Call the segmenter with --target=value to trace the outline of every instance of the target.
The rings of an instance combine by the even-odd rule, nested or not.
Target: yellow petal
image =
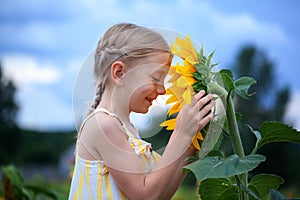
[[[180,99],[185,90],[185,88],[180,88],[175,85],[174,85],[170,87],[166,90],[166,94],[169,94],[174,95],[179,99]]]
[[[168,73],[169,75],[174,76],[172,75],[176,74],[176,65],[172,66],[170,66]],[[179,64],[180,63],[176,64],[179,65]]]
[[[197,82],[197,80],[195,78],[191,77],[185,77],[185,78],[188,83],[188,85],[192,86],[193,84]]]
[[[193,64],[189,61],[186,59],[184,60],[184,64],[189,71],[191,71],[191,73],[198,71],[197,70],[195,66],[195,64],[200,63],[198,62],[194,64]]]
[[[204,139],[200,131],[198,132],[197,132],[196,136],[198,139],[203,141]]]
[[[189,85],[189,83],[184,76],[182,76],[179,78],[178,79],[176,82],[176,86],[180,88],[187,88]]]
[[[172,76],[171,77],[168,81],[168,83],[170,83],[174,84],[181,75],[176,73],[177,74],[175,74]]]
[[[166,104],[168,104],[173,103],[178,101],[178,98],[174,95],[172,95],[167,99]]]
[[[168,111],[168,115],[170,116],[180,111],[181,107],[180,103],[178,102],[175,103],[175,104],[171,106],[171,107]]]
[[[174,43],[170,46],[170,48],[173,54],[175,54],[182,58],[184,60],[186,60],[192,64],[194,64],[198,63],[198,60],[197,53],[192,43],[189,35],[186,36],[188,37],[182,39],[178,37],[176,38]]]
[[[171,119],[164,121],[166,122],[161,123],[160,126],[165,127],[163,126],[167,126],[166,130],[174,130],[176,126],[176,118],[172,119]]]
[[[194,65],[191,64],[185,60],[184,63],[183,67],[182,65],[177,65],[176,68],[176,72],[182,75],[187,76],[193,76],[192,73],[197,71]]]
[[[198,150],[200,150],[200,146],[197,138],[196,135],[195,135],[192,140],[193,146]]]
[[[188,87],[183,94],[182,97],[187,104],[191,104],[192,92],[191,87]]]

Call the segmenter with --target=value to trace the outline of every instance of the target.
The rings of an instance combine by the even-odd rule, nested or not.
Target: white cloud
[[[33,86],[31,87],[23,87],[18,90],[17,98],[21,104],[21,108],[18,117],[18,121],[19,125],[23,128],[43,130],[58,130],[69,129],[73,128],[73,120],[72,108],[70,104],[62,99],[56,92],[47,88],[42,88]]]
[[[215,13],[211,16],[215,25],[216,25],[216,29],[221,35],[222,33],[223,38],[230,36],[230,38],[249,39],[257,40],[262,41],[272,42],[272,45],[275,40],[277,44],[287,44],[289,40],[287,35],[281,27],[275,24],[262,21],[258,20],[253,16],[249,14],[245,13],[241,13],[237,14],[227,15],[219,13]]]
[[[60,69],[49,61],[40,61],[35,57],[27,55],[9,55],[7,56],[2,56],[2,63],[4,74],[15,82],[17,89],[16,100],[20,107],[20,110],[18,114],[18,123],[23,128],[45,130],[69,129],[73,128],[73,116],[71,103],[72,99],[67,93],[72,93],[72,84],[75,74],[77,71],[74,66],[78,61],[74,60],[66,67]]]
[[[49,62],[42,62],[38,61],[35,57],[26,55],[9,55],[7,56],[3,56],[2,58],[4,73],[10,78],[18,85],[29,84],[50,84],[58,81],[61,77],[61,73],[58,68]]]
[[[287,113],[286,111],[285,121],[290,124],[295,128],[300,131],[300,108],[299,104],[300,100],[300,91],[298,90],[292,95],[287,107]]]

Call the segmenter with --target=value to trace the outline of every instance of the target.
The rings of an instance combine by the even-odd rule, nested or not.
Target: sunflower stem
[[[226,103],[226,99],[227,95],[228,94],[226,90],[218,84],[213,82],[209,82],[207,85],[208,87],[209,93],[218,95],[222,101],[222,102],[225,107]]]
[[[245,156],[243,146],[241,139],[240,134],[237,123],[233,101],[231,95],[231,90],[228,94],[227,99],[226,114],[228,122],[228,126],[230,135],[230,139],[231,139],[234,152],[235,153],[241,158],[242,158]],[[243,184],[247,187],[248,187],[248,173],[245,173],[240,175],[240,179]],[[247,200],[248,198],[248,196],[245,192],[242,198]]]
[[[208,85],[209,91],[210,93],[218,95],[221,99],[226,111],[226,115],[228,123],[229,135],[232,142],[233,149],[236,154],[241,158],[245,156],[240,134],[237,123],[236,115],[235,114],[235,110],[231,94],[232,91],[228,93],[223,87],[216,83],[212,82],[211,81]],[[241,183],[245,185],[247,188],[248,184],[248,173],[245,173],[238,176]],[[240,187],[239,189],[240,199],[245,199],[245,200],[249,199],[247,194],[242,192]]]

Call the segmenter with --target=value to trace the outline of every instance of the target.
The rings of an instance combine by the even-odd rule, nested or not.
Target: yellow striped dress
[[[80,158],[76,152],[75,166],[72,179],[69,196],[69,200],[111,200],[127,199],[126,195],[124,194],[116,184],[113,178],[109,172],[104,162],[100,160],[91,161]],[[128,141],[131,146],[137,155],[140,157],[144,167],[145,173],[148,174],[158,161],[160,157],[160,155],[154,151],[152,151],[151,144],[147,142],[137,138],[132,135],[125,126],[115,114],[110,112],[103,108],[97,108],[83,123],[79,132],[78,141],[80,138],[80,132],[88,118],[89,118],[97,112],[103,112],[118,119],[125,131],[128,136]]]

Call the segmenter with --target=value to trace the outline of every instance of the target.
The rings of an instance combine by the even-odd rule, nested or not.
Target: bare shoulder
[[[94,138],[96,143],[97,139],[97,138],[103,140],[108,140],[114,144],[115,145],[120,146],[118,147],[123,148],[128,145],[127,144],[127,137],[125,131],[122,127],[121,123],[114,117],[102,112],[97,112],[91,117],[89,119],[86,123],[85,128],[89,133],[88,134]]]

